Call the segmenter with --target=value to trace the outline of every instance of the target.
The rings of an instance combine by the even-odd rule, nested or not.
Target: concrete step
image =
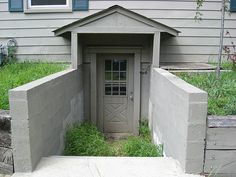
[[[11,177],[200,177],[197,175],[192,175],[183,173],[177,161],[171,158],[157,157],[150,158],[144,157],[77,157],[54,156],[46,158],[42,158],[35,171],[31,173],[16,173]]]

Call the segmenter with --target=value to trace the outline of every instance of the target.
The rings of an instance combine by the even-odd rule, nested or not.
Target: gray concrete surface
[[[35,167],[42,157],[53,155],[61,154],[63,149],[65,131],[68,126],[77,121],[81,121],[83,118],[83,96],[82,73],[82,69],[80,68],[76,70],[65,70],[32,82],[9,91],[10,109],[10,113],[12,117],[12,144],[14,159],[15,172],[26,172],[34,170]]]
[[[215,70],[216,68],[217,67],[210,64],[206,63],[188,62],[174,62],[170,63],[166,62],[167,63],[163,62],[160,65],[160,66],[162,69],[171,70]]]
[[[183,173],[177,161],[171,158],[149,158],[127,157],[61,157],[63,156],[58,157],[54,156],[55,157],[43,158],[34,172],[30,173],[16,173],[11,177],[199,177],[199,175],[190,175]]]
[[[179,161],[184,171],[190,173],[199,173],[203,172],[204,144],[206,126],[207,106],[207,93],[195,87],[194,87],[165,70],[153,68],[151,75],[150,104],[149,102],[149,120],[152,131],[154,142],[158,144],[163,144],[164,148],[164,152],[166,156],[172,157]]]
[[[11,175],[0,174],[0,177],[11,177]]]

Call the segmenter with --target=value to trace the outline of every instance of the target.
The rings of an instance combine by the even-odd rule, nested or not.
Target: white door
[[[133,60],[134,56],[130,54],[104,54],[99,56],[98,72],[99,72],[98,76],[99,86],[99,97],[98,101],[99,109],[99,121],[104,133],[111,136],[121,134],[128,134],[132,133],[133,113],[133,107],[134,103],[133,96],[134,85],[133,66],[134,61]]]

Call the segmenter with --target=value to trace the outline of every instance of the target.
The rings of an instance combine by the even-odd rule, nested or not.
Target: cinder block
[[[186,154],[186,159],[191,160],[192,160],[192,159],[196,161],[197,160],[203,161],[204,153],[204,143],[206,142],[202,141],[187,141]]]
[[[192,160],[186,160],[185,163],[185,170],[186,168],[185,172],[188,173],[199,174],[203,172],[203,159],[202,161],[198,160],[190,159]]]
[[[187,140],[190,141],[204,141],[204,139],[206,135],[206,125],[204,124],[193,124],[187,123],[189,124],[188,127]]]
[[[189,123],[204,124],[206,124],[207,116],[207,103],[189,103],[189,120],[188,118]]]
[[[190,93],[189,97],[189,101],[192,102],[207,102],[207,98],[208,98],[207,92],[203,91],[202,92],[194,93]]]

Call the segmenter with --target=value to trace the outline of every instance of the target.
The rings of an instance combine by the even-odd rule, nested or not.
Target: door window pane
[[[113,60],[113,71],[119,71],[119,60]]]
[[[113,72],[113,80],[119,81],[119,72]]]
[[[126,71],[126,62],[128,61],[124,60],[120,60],[120,71]]]
[[[126,84],[122,83],[121,85],[120,83],[120,95],[126,95]]]
[[[126,72],[120,72],[120,80],[123,80],[121,81],[126,80]]]
[[[105,72],[105,80],[112,80],[112,73],[110,72]]]
[[[112,65],[112,60],[105,60],[105,71],[111,71]]]
[[[105,67],[105,95],[126,95],[127,86],[126,81],[127,83],[127,60],[114,60],[110,59],[109,61],[108,59],[104,61]]]
[[[105,87],[105,95],[111,95],[111,84],[106,84]]]
[[[119,95],[119,84],[113,84],[112,91],[112,95]]]

